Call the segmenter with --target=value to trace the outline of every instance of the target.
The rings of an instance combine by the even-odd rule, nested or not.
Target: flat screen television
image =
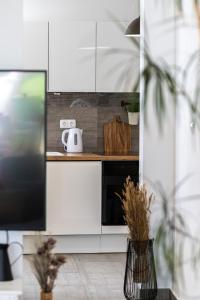
[[[0,230],[45,230],[45,219],[46,203],[45,199],[46,181],[45,154],[46,110],[46,71],[32,71],[0,70]]]

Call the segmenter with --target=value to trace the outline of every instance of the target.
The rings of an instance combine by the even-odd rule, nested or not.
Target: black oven
[[[125,225],[121,201],[116,194],[117,193],[121,195],[124,183],[127,176],[130,175],[132,179],[135,183],[139,183],[139,161],[104,161],[102,167],[103,167],[102,172],[102,225],[110,226],[119,225]]]

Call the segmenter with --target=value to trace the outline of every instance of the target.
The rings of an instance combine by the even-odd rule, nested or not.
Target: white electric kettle
[[[64,150],[67,152],[82,152],[83,150],[83,145],[82,138],[83,130],[78,128],[70,128],[72,129],[67,129],[63,131],[62,136],[62,142],[64,145]],[[66,140],[66,136],[68,133],[67,142]]]

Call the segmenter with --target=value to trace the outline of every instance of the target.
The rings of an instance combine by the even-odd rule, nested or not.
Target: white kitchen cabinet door
[[[42,70],[48,70],[48,22],[24,22],[23,43],[23,69]]]
[[[23,0],[8,0],[6,1],[0,1],[0,69],[19,69],[22,64],[22,43],[23,21]],[[2,86],[1,88],[1,94],[2,92]],[[0,101],[2,102],[2,97]]]
[[[47,165],[47,233],[55,235],[69,235],[92,234],[101,234],[101,162],[48,162]]]
[[[140,53],[139,48],[135,46],[133,42],[133,38],[125,36],[125,31],[129,23],[123,22],[97,22],[97,48],[96,83],[96,92],[132,92],[136,82],[137,82],[139,76],[140,64]],[[139,43],[140,39],[138,36],[136,39]],[[139,88],[136,90],[139,91]]]
[[[50,22],[49,33],[49,91],[56,92],[95,92],[95,48],[96,26],[96,22],[83,22],[78,21],[76,22],[56,21],[54,22]]]

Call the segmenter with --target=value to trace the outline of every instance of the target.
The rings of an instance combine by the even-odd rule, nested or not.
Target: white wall
[[[180,197],[186,197],[190,195],[200,195],[200,127],[191,128],[191,115],[185,102],[182,98],[179,98],[179,105],[175,113],[173,107],[169,107],[169,112],[171,116],[166,118],[163,134],[159,136],[153,105],[148,109],[149,122],[146,128],[141,123],[141,156],[143,157],[142,168],[142,173],[145,179],[148,178],[153,182],[160,181],[168,194],[186,175],[192,175],[181,187],[177,192],[175,201],[177,212],[183,212],[184,218],[190,232],[193,236],[199,238],[199,234],[200,222],[199,218],[200,212],[200,205],[199,201],[192,201],[180,202]],[[180,26],[180,23],[173,23],[173,18],[175,13],[173,4],[170,11],[170,5],[168,0],[161,2],[166,7],[161,10],[161,3],[159,9],[155,9],[156,0],[144,0],[146,26],[150,43],[150,48],[154,58],[159,57],[163,58],[172,65],[176,63],[183,69],[189,58],[200,46],[200,36],[194,16],[192,2],[191,0],[183,1],[184,5],[184,14],[186,22]],[[184,263],[180,268],[176,268],[175,271],[178,281],[173,283],[169,276],[161,278],[158,273],[159,286],[171,286],[180,300],[200,299],[200,289],[199,282],[200,278],[199,265],[196,266],[198,270],[195,270],[190,259],[194,254],[194,247],[191,247],[191,240],[186,238],[181,239],[177,233],[175,236],[175,253],[179,255],[179,248],[180,242],[185,242],[182,247]],[[199,82],[199,73],[200,61],[197,61],[191,68],[188,78],[188,82],[184,87],[192,98],[193,96],[195,87]],[[170,16],[172,17],[170,22],[166,23],[157,23]],[[159,217],[159,211],[154,217],[153,227]],[[150,97],[153,102],[153,94]],[[144,35],[147,36],[146,30]],[[167,24],[171,24],[168,28]]]
[[[200,218],[199,220],[200,210],[200,196],[198,201],[187,201],[183,203],[179,200],[180,197],[184,197],[195,194],[200,195],[200,128],[198,127],[191,129],[191,123],[192,119],[188,107],[183,99],[179,98],[179,106],[177,110],[176,139],[176,182],[177,184],[182,180],[184,176],[191,175],[189,179],[188,179],[177,193],[177,199],[176,203],[177,211],[184,213],[185,221],[191,234],[199,239]],[[200,287],[199,283],[200,279],[200,273],[195,270],[190,259],[195,254],[195,248],[191,246],[191,240],[186,238],[181,237],[176,234],[176,254],[179,255],[179,250],[180,242],[184,242],[183,252],[184,263],[180,269],[176,269],[176,274],[179,280],[174,286],[175,289],[181,300],[200,299]],[[198,49],[200,49],[200,33],[196,24],[192,1],[184,1],[184,19],[186,20],[187,26],[180,26],[177,33],[177,63],[180,67],[184,68],[192,54]],[[189,95],[193,98],[196,85],[199,85],[199,80],[200,62],[198,58],[193,65],[191,65],[187,83],[184,87],[187,91]],[[197,271],[200,267],[200,262],[197,266]],[[184,275],[186,281],[182,281]]]
[[[152,90],[148,98],[149,103],[147,117],[148,123],[145,127],[143,117],[141,118],[140,131],[140,146],[141,168],[141,174],[144,181],[148,183],[150,181],[154,183],[159,181],[167,193],[170,193],[174,187],[174,178],[175,168],[174,164],[175,156],[175,113],[174,106],[169,103],[167,107],[167,115],[163,122],[163,131],[159,132],[159,127],[156,116],[154,100],[155,100]],[[143,29],[145,38],[148,43],[152,56],[157,63],[161,59],[165,59],[170,64],[175,64],[175,39],[174,24],[169,28],[163,25],[164,19],[174,17],[174,0],[162,0],[162,4],[155,0],[143,0],[145,26]],[[165,270],[164,265],[162,274],[157,274],[158,283],[159,287],[171,287],[172,283],[171,277]],[[155,203],[152,209],[152,235],[154,236],[156,226],[160,220],[159,203]],[[143,87],[141,84],[141,93],[143,93]],[[152,186],[149,187],[152,191]]]
[[[22,42],[23,19],[22,0],[0,0],[0,69],[11,69],[20,67],[22,59]],[[13,274],[15,278],[22,277],[22,256],[13,267]],[[10,249],[10,259],[11,263],[18,257],[22,251],[19,246],[13,245]],[[10,232],[10,242],[16,241],[22,244],[22,234],[18,232]],[[6,243],[6,237],[5,232],[0,232],[0,243]]]
[[[24,21],[45,20],[54,20],[58,19],[73,20],[87,20],[106,21],[115,19],[123,21],[130,20],[139,15],[139,6],[140,0],[24,0]]]

